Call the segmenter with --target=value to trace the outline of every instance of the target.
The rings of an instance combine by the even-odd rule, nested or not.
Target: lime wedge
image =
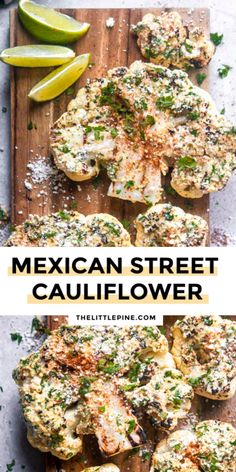
[[[62,46],[42,45],[28,45],[24,46],[19,46],[3,50],[0,55],[0,59],[4,62],[11,65],[15,66],[26,67],[41,67],[54,66],[64,64],[72,60],[75,56],[74,51],[68,48]]]
[[[39,5],[37,3],[27,0],[20,0],[18,7],[19,16],[25,28],[35,37],[44,42],[55,44],[64,44],[76,41],[76,40],[84,35],[88,30],[90,26],[88,23],[80,23],[73,18],[58,12],[45,6]]]
[[[28,97],[38,102],[50,100],[56,97],[72,85],[83,73],[87,67],[89,63],[90,59],[90,54],[84,54],[77,57],[69,63],[62,66],[56,69],[39,82],[33,87],[28,95]]]

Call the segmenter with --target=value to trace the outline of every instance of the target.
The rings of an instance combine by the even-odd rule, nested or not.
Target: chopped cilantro
[[[131,391],[135,389],[138,385],[135,383],[131,383],[133,384],[128,384],[123,386],[122,389],[124,392],[127,391]]]
[[[181,443],[178,443],[173,446],[173,447],[175,451],[176,452],[180,451],[182,447]]]
[[[148,108],[148,106],[144,99],[143,98],[139,100],[136,100],[134,104],[134,105],[137,111],[138,110],[147,110]]]
[[[70,152],[70,148],[66,145],[64,145],[59,149],[64,153],[69,153]]]
[[[135,183],[133,182],[135,181],[130,180],[125,183],[125,188],[129,189],[133,187]]]
[[[224,64],[219,68],[218,69],[218,73],[220,77],[220,78],[224,78],[227,77],[229,72],[232,68],[231,66]]]
[[[124,228],[128,231],[130,230],[131,222],[129,220],[125,219],[124,218],[121,222]]]
[[[225,107],[223,107],[220,112],[221,115],[224,115],[225,113]]]
[[[193,49],[193,46],[191,44],[187,43],[184,44],[184,45],[187,51],[187,52],[192,53]]]
[[[14,458],[11,463],[7,464],[6,463],[7,472],[12,472],[15,465],[16,463]]]
[[[143,127],[151,126],[155,124],[155,120],[153,116],[151,115],[147,115],[144,120],[141,121],[140,125]]]
[[[112,233],[117,236],[120,236],[120,228],[116,226],[115,225],[114,223],[106,222],[105,225],[109,230]]]
[[[141,363],[139,362],[137,362],[133,364],[133,365],[130,369],[128,376],[130,381],[132,382],[136,382],[138,379],[139,374],[141,370]]]
[[[221,44],[223,39],[223,34],[218,34],[217,32],[215,33],[211,33],[210,36],[211,41],[213,42],[215,46],[217,46]]]
[[[90,390],[91,384],[91,379],[89,378],[84,377],[81,381],[80,387],[79,389],[79,393],[82,397],[86,395]]]
[[[168,185],[164,185],[164,191],[169,195],[176,196],[177,194],[177,193],[170,184],[166,184]]]
[[[195,159],[188,156],[184,156],[186,157],[182,157],[178,160],[177,164],[180,170],[188,169],[190,168],[195,169],[197,167],[197,163]]]
[[[101,179],[99,175],[98,175],[91,181],[93,182],[91,182],[95,190],[96,189],[97,189],[101,181]]]
[[[142,451],[142,459],[145,461],[149,461],[151,456],[150,452],[146,450],[144,451]]]
[[[182,404],[183,399],[181,394],[178,389],[176,389],[172,398],[172,401],[175,406],[178,406]]]
[[[53,433],[52,435],[51,433],[49,444],[50,442],[50,446],[54,449],[64,440],[64,436],[57,433]]]
[[[100,371],[101,371],[107,374],[112,375],[119,371],[121,366],[111,361],[105,359],[101,359],[98,361],[97,370]]]
[[[118,133],[118,130],[116,128],[112,128],[110,131],[110,133],[112,137],[113,138],[117,137]]]
[[[73,94],[74,92],[74,87],[72,86],[68,88],[65,92],[67,96],[69,96]]]
[[[160,110],[170,108],[175,104],[173,96],[169,95],[161,97],[159,97],[156,101],[156,105]]]
[[[6,221],[7,220],[7,216],[5,211],[0,207],[0,221]]]
[[[172,212],[169,211],[165,211],[163,215],[166,220],[171,221],[174,219],[174,215],[170,213]]]
[[[103,135],[102,137],[101,132],[106,130],[107,129],[103,126],[93,126],[95,127],[90,126],[86,126],[85,129],[85,133],[88,134],[91,132],[95,133],[94,134],[94,137],[96,141],[103,140]]]
[[[199,377],[191,378],[188,379],[189,384],[193,387],[197,387],[200,383],[202,379],[202,376]]]
[[[46,239],[49,239],[54,237],[57,233],[56,231],[50,231],[46,233],[43,233],[42,237]]]
[[[35,316],[32,321],[31,326],[31,334],[34,330],[36,331],[40,331],[41,327],[41,323],[39,319]]]
[[[236,135],[236,127],[232,127],[228,133],[228,134],[235,135]]]
[[[173,372],[171,370],[167,370],[166,372],[165,370],[164,377],[167,378],[173,378]]]
[[[146,333],[148,337],[153,339],[156,340],[159,338],[159,334],[157,331],[156,333],[154,328],[150,326],[150,327],[148,326],[143,328]]]
[[[106,409],[106,407],[105,406],[102,406],[98,407],[99,414],[100,413],[104,413]]]
[[[187,116],[187,118],[193,121],[197,120],[199,118],[200,114],[198,112],[194,111],[193,112],[189,112]]]
[[[196,76],[197,82],[200,87],[206,78],[208,76],[204,73],[198,73]]]
[[[77,208],[77,202],[76,201],[72,201],[70,204],[70,209],[72,210]]]
[[[128,431],[127,429],[128,434],[131,434],[134,430],[136,426],[136,421],[133,419],[129,421],[128,426]]]
[[[69,219],[69,216],[67,212],[63,210],[60,210],[58,213],[58,214],[60,217],[62,219],[66,221],[70,220]]]
[[[13,342],[17,341],[18,345],[21,343],[23,338],[21,334],[17,332],[13,333],[10,333],[11,339]]]
[[[208,326],[211,326],[213,323],[213,319],[212,319],[209,317],[204,317],[204,324]]]
[[[33,129],[37,129],[37,125],[32,122],[33,121],[30,121],[27,126],[27,129],[31,131]]]

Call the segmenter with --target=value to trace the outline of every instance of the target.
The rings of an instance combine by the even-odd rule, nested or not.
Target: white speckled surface
[[[11,341],[9,333],[18,331],[22,333],[29,331],[32,320],[28,317],[7,318],[2,316],[0,320],[0,330],[1,334],[0,347],[0,384],[3,388],[3,392],[0,391],[0,404],[3,408],[0,412],[1,425],[0,434],[0,472],[6,472],[6,466],[15,458],[16,464],[12,472],[20,472],[24,470],[28,472],[44,472],[44,461],[43,456],[28,445],[25,435],[25,429],[18,401],[17,390],[11,377],[11,373],[19,358],[27,352],[28,344],[24,339],[19,347]],[[211,65],[211,79],[210,84],[211,92],[220,110],[225,107],[227,116],[236,123],[235,115],[236,107],[236,54],[235,50],[236,38],[236,2],[232,0],[187,0],[142,1],[138,0],[113,0],[112,7],[206,7],[211,8],[211,32],[224,33],[224,43],[219,47]],[[9,69],[5,64],[0,64],[0,158],[1,162],[0,171],[0,205],[9,210],[10,198],[10,165],[9,144],[10,140],[9,133]],[[211,229],[218,228],[232,236],[231,243],[236,244],[236,173],[225,189],[217,194],[211,196],[210,214],[211,220]],[[0,50],[8,46],[9,34],[8,17],[10,8],[15,5],[14,1],[10,6],[0,9]],[[70,0],[69,6],[73,8],[78,7],[84,8],[89,7],[110,7],[112,3],[108,0]],[[223,80],[218,78],[217,69],[222,64],[228,64],[233,68],[227,78]],[[61,7],[69,7],[65,0],[43,0],[46,5]],[[2,107],[7,107],[7,113],[2,113]]]

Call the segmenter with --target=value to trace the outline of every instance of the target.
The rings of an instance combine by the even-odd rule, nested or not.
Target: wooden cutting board
[[[142,424],[147,435],[147,443],[140,448],[140,452],[137,447],[135,454],[131,452],[124,453],[113,457],[108,460],[103,459],[98,449],[96,441],[90,436],[86,437],[83,454],[75,458],[68,461],[61,461],[48,454],[46,464],[46,472],[80,472],[86,467],[99,465],[106,462],[112,462],[120,467],[121,472],[149,472],[151,460],[144,460],[139,456],[143,453],[141,451],[149,451],[151,459],[151,454],[159,440],[166,436],[162,433],[152,428],[148,422]],[[222,421],[229,422],[236,427],[236,394],[232,400],[224,401],[213,401],[196,395],[192,403],[192,407],[186,419],[181,421],[176,429],[190,427],[198,422],[209,419],[213,419]],[[170,333],[170,329],[179,317],[172,316],[164,317],[164,326],[165,332],[171,346],[172,341]],[[48,317],[48,327],[52,330],[58,328],[61,324],[66,323],[66,318],[62,317]]]
[[[75,44],[74,48],[77,54],[91,52],[93,65],[81,78],[75,86],[73,94],[69,96],[65,93],[55,100],[44,104],[35,104],[27,98],[28,91],[48,73],[48,69],[40,69],[12,68],[11,83],[11,134],[12,216],[13,224],[20,224],[31,214],[37,214],[41,215],[64,208],[75,209],[85,214],[100,212],[107,212],[117,217],[121,220],[126,219],[132,222],[139,212],[145,210],[146,206],[141,204],[135,204],[106,196],[109,183],[108,178],[103,174],[96,183],[90,181],[84,182],[79,185],[65,178],[63,173],[59,173],[56,179],[56,186],[59,178],[59,189],[55,189],[52,179],[33,185],[32,190],[26,190],[25,181],[31,181],[29,174],[28,163],[38,163],[42,156],[49,160],[49,130],[54,121],[65,111],[69,102],[80,88],[85,84],[87,79],[105,75],[108,69],[119,65],[124,66],[129,65],[137,59],[142,59],[134,37],[130,32],[130,25],[135,24],[148,12],[161,13],[158,9],[149,10],[133,9],[111,9],[87,10],[79,9],[77,10],[62,10],[78,20],[89,22],[91,27],[87,35]],[[188,211],[202,216],[208,219],[208,211],[209,200],[208,196],[197,200],[190,201],[178,196],[174,197],[166,194],[163,201],[170,201]],[[12,10],[11,15],[10,41],[12,46],[27,44],[36,42],[23,28],[18,20],[17,11]],[[180,8],[180,12],[187,25],[200,25],[209,33],[209,11],[204,9],[189,10]],[[115,20],[115,26],[111,29],[106,28],[105,21],[112,16]],[[193,71],[192,76],[194,82],[197,71]],[[163,178],[164,183],[168,182],[168,178]],[[207,79],[203,85],[207,88]]]
[[[75,209],[85,214],[97,212],[107,212],[121,219],[127,219],[131,222],[140,210],[144,210],[145,206],[107,197],[106,194],[109,182],[104,174],[97,183],[85,182],[78,185],[60,175],[56,180],[59,190],[48,180],[34,185],[31,191],[25,189],[25,180],[30,182],[28,164],[36,162],[44,156],[49,163],[49,130],[54,121],[66,110],[67,105],[79,88],[85,84],[87,79],[105,75],[107,69],[120,65],[129,65],[141,56],[134,37],[130,33],[130,25],[138,22],[146,12],[161,13],[158,9],[146,10],[115,9],[62,10],[77,19],[91,23],[91,28],[87,35],[73,46],[77,54],[91,52],[93,65],[82,77],[75,86],[73,94],[69,96],[65,93],[55,100],[44,104],[35,104],[26,99],[30,88],[48,73],[48,69],[12,69],[11,82],[11,131],[12,199],[12,219],[14,224],[21,224],[31,212],[42,215],[62,208]],[[101,464],[103,461],[94,438],[86,437],[84,455],[66,462],[58,460],[48,454],[46,468],[47,472],[79,472],[86,467]],[[214,402],[196,396],[191,410],[193,420],[212,418],[231,421],[235,426],[236,399],[225,402]],[[121,467],[121,472],[149,472],[150,463],[141,459],[139,454],[125,453],[111,460]],[[174,197],[167,194],[163,198],[181,207],[185,210],[202,216],[208,219],[208,210],[209,200],[208,196],[198,200],[189,201],[178,196]],[[30,44],[36,42],[22,27],[18,19],[16,11],[11,11],[10,24],[11,22],[10,37],[11,46]],[[187,24],[200,25],[209,33],[209,11],[204,9],[195,10],[179,9],[180,13]],[[152,451],[161,436],[146,423],[145,428],[148,438],[147,444],[141,449]],[[50,317],[48,321],[50,329],[55,329],[65,320],[61,317]],[[115,27],[109,31],[104,24],[109,16],[115,18]],[[164,320],[168,336],[170,326],[175,322],[175,317],[169,317]],[[193,71],[191,75],[194,83],[197,71]],[[163,184],[168,183],[168,178],[163,178]],[[207,89],[207,79],[203,85]],[[184,422],[178,426],[185,426]]]

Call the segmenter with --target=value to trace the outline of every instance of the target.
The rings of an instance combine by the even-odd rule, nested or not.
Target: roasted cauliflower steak
[[[236,165],[236,129],[223,115],[219,114],[209,94],[191,83],[186,73],[180,70],[170,70],[163,66],[136,61],[129,67],[119,67],[108,71],[107,77],[90,81],[69,105],[68,110],[54,125],[51,131],[51,150],[57,166],[72,180],[79,181],[90,179],[98,174],[101,168],[105,168],[111,181],[108,191],[108,196],[154,205],[162,198],[162,176],[171,171],[171,185],[182,197],[199,198],[208,193],[223,189]]]
[[[82,472],[120,472],[120,470],[117,466],[113,464],[108,463],[101,466],[90,467],[83,470]]]
[[[191,29],[185,26],[179,13],[174,11],[162,13],[159,17],[149,13],[144,16],[142,20],[132,27],[132,32],[138,36],[137,43],[143,56],[152,62],[167,67],[174,67],[182,69],[188,69],[194,67],[204,67],[209,63],[213,56],[215,51],[215,47],[205,33],[198,27]]]
[[[216,400],[225,400],[229,399],[235,394],[236,388],[236,322],[216,316],[187,316],[182,320],[178,320],[172,329],[174,341],[172,351],[177,366],[185,375],[197,394],[209,398]]]
[[[180,208],[167,204],[158,204],[148,209],[146,213],[138,215],[136,222],[136,231],[137,229],[135,245],[142,247],[162,246],[173,247],[205,246],[208,232],[208,224],[203,218],[186,213]]]
[[[93,247],[102,246],[131,246],[130,236],[121,223],[114,217],[108,214],[94,214],[86,216],[77,212],[64,210],[53,214],[42,216],[32,215],[21,225],[17,226],[15,231],[11,235],[6,244],[8,246],[76,246],[74,247],[85,246]]]
[[[139,423],[137,414],[146,413],[154,425],[166,429],[171,429],[176,426],[179,418],[183,418],[189,411],[193,394],[192,388],[185,380],[184,376],[175,366],[172,355],[168,351],[168,343],[157,327],[76,327],[62,326],[48,337],[40,350],[21,360],[13,375],[18,387],[28,431],[28,438],[31,444],[43,451],[49,451],[56,456],[66,460],[82,451],[83,435],[92,434],[96,436],[100,450],[107,457],[143,444],[145,440],[145,433]]]
[[[228,472],[234,472],[236,469],[236,430],[231,424],[212,420],[200,422],[196,427],[195,431],[181,430],[176,431],[158,444],[153,456],[152,468],[150,472],[209,472],[215,471]]]

